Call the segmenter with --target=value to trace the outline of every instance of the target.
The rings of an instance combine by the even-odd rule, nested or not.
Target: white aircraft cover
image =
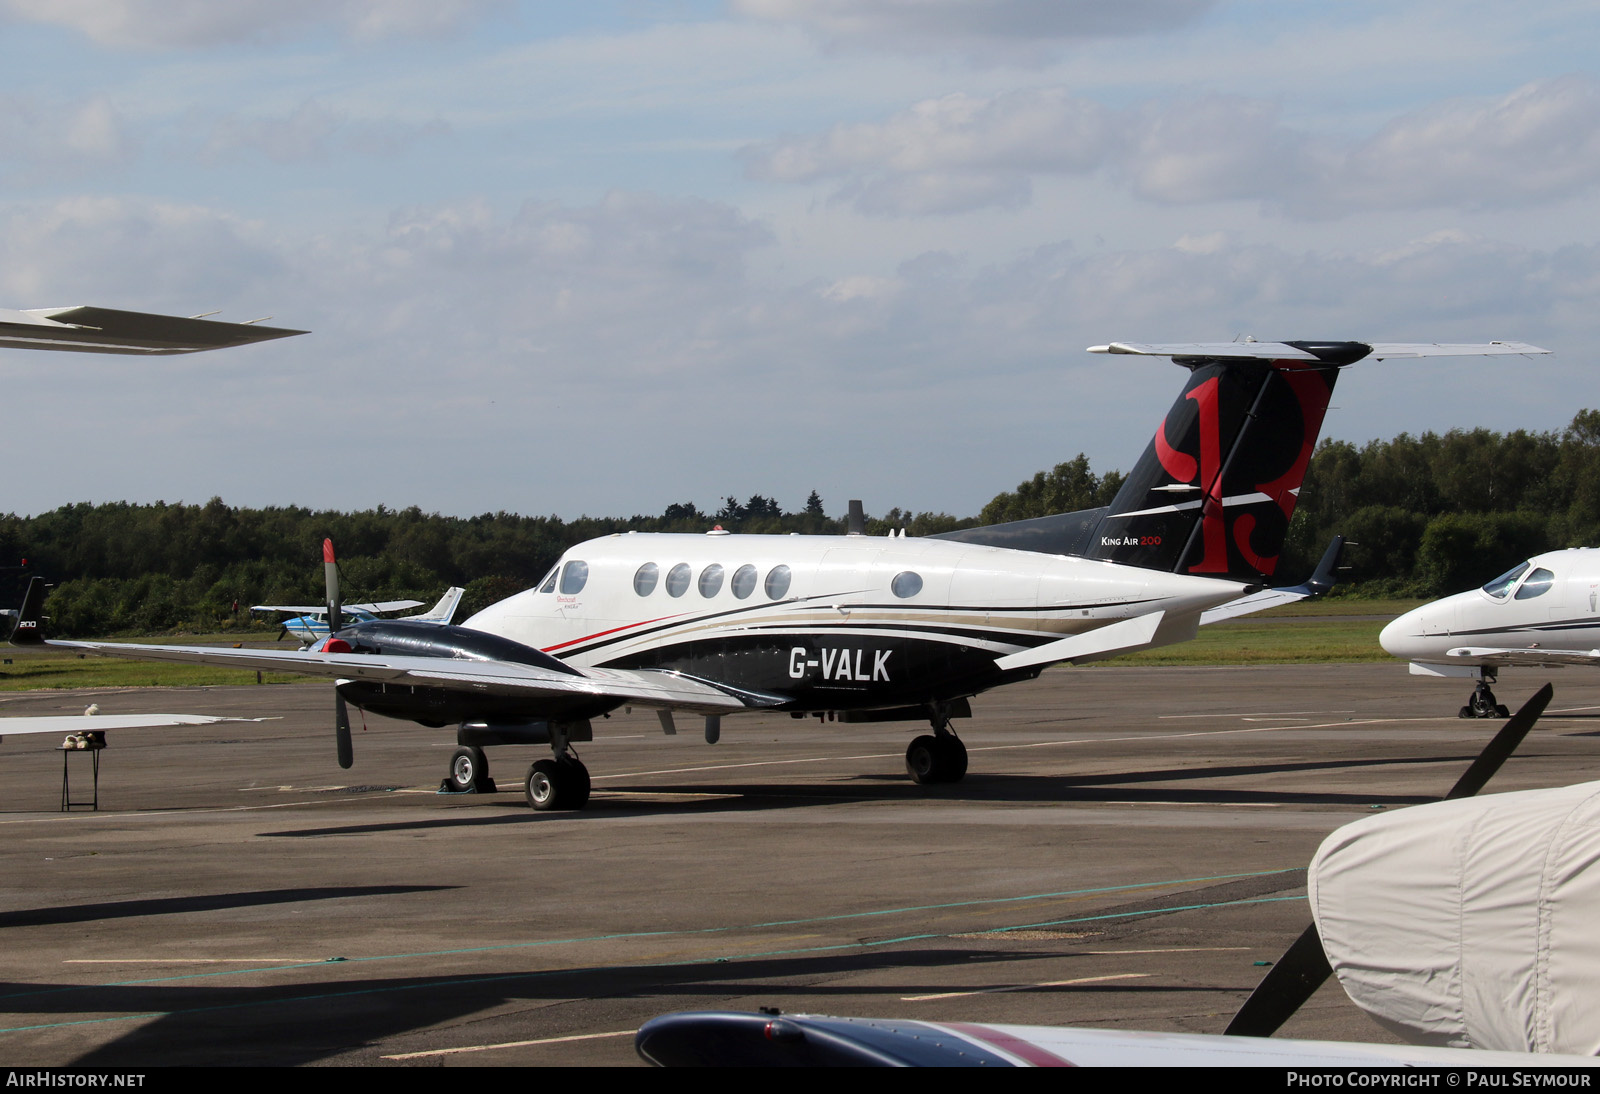
[[[1492,795],[1426,805],[1362,819],[1337,830],[1324,841],[1308,869],[1308,895],[1326,955],[1350,998],[1383,1025],[1414,1043],[1480,1049],[1600,1055],[1600,931],[1596,930],[1600,888],[1600,781],[1555,789]]]

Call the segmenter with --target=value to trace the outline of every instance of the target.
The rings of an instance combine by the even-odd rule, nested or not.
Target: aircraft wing
[[[796,1066],[1163,1067],[1381,1068],[1598,1067],[1597,1057],[1422,1046],[1086,1028],[1031,1026],[727,1012],[691,1012],[659,1016],[644,1024],[635,1036],[635,1049],[645,1061],[661,1066]]]
[[[327,605],[252,605],[250,611],[273,611],[297,614],[325,614],[327,610]]]
[[[423,606],[423,602],[412,600],[400,600],[394,601],[344,605],[344,609],[367,611],[376,614],[402,610],[409,608]]]
[[[234,323],[85,306],[24,310],[0,309],[0,347],[139,355],[172,355],[247,344],[308,333],[297,330],[261,326],[252,322]]]
[[[54,733],[77,733],[140,728],[159,728],[201,725],[228,722],[263,721],[268,719],[250,719],[214,716],[179,714],[152,713],[148,714],[116,715],[111,714],[0,717],[0,736]]]
[[[1600,665],[1600,649],[1577,651],[1534,648],[1459,647],[1447,651],[1446,656],[1452,658],[1471,658],[1490,663],[1509,665],[1542,665],[1549,666],[1572,665]]]
[[[637,706],[710,714],[722,714],[783,704],[787,697],[715,685],[676,673],[657,670],[573,669],[567,672],[514,662],[396,655],[279,650],[51,640],[47,645],[133,659],[197,663],[336,678],[434,687],[530,699],[587,695]]]

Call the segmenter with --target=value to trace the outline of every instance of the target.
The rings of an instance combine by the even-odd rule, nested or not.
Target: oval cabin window
[[[637,569],[634,579],[634,587],[636,594],[642,597],[650,595],[657,586],[659,575],[659,569],[656,563],[648,562]]]
[[[772,600],[781,600],[787,595],[790,586],[791,574],[790,568],[785,565],[779,565],[769,571],[765,583],[765,594]]]
[[[746,564],[740,567],[733,575],[730,585],[731,591],[735,597],[742,600],[748,598],[754,591],[757,581],[757,571],[753,565]]]
[[[722,586],[724,573],[723,567],[719,564],[711,564],[704,569],[700,576],[698,586],[700,594],[707,598],[714,597],[720,590]]]
[[[909,598],[920,592],[923,586],[923,581],[919,574],[911,571],[904,571],[895,576],[891,584],[891,591],[897,598]]]
[[[691,569],[687,563],[681,563],[672,567],[667,576],[666,583],[666,590],[669,596],[676,598],[684,595],[690,583]]]

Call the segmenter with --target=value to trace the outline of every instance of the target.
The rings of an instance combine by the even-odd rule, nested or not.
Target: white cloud
[[[1043,64],[1059,52],[1061,44],[1082,39],[1160,32],[1186,26],[1216,5],[1214,0],[733,0],[732,9],[745,16],[801,26],[829,45],[904,53],[955,52],[981,63]]]
[[[203,153],[209,160],[252,149],[278,164],[327,160],[333,153],[346,151],[364,156],[395,156],[419,140],[447,136],[451,128],[439,119],[418,125],[389,119],[352,119],[345,112],[331,109],[314,100],[307,100],[285,117],[231,116],[215,121]]]
[[[445,33],[506,5],[506,0],[0,0],[0,18],[57,25],[75,30],[101,45],[116,48],[184,48],[276,39],[318,24],[330,24],[358,39]]]
[[[758,179],[797,183],[837,180],[832,197],[882,217],[1026,205],[1031,178],[1102,173],[1149,201],[1174,204],[1246,200],[1299,217],[1324,219],[1364,209],[1497,208],[1562,199],[1584,193],[1600,182],[1600,81],[1582,74],[1526,85],[1496,100],[1451,100],[1405,114],[1363,140],[1337,140],[1285,124],[1275,103],[1232,96],[1202,95],[1152,101],[1116,110],[1056,88],[1031,89],[989,97],[953,95],[921,102],[881,122],[840,125],[822,134],[787,138],[744,150],[747,173]]]
[[[0,142],[8,151],[1,171],[12,181],[34,182],[47,177],[70,177],[130,160],[137,153],[138,143],[129,131],[126,121],[107,97],[97,96],[74,102],[46,102],[28,98],[0,99]]]

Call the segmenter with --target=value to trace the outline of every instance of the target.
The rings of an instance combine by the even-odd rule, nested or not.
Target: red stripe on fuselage
[[[581,643],[637,627],[646,626],[660,621],[678,617],[672,616],[667,616],[627,624],[550,646],[542,648],[542,652],[553,653],[558,650]]]
[[[1023,1059],[1032,1066],[1049,1067],[1076,1067],[1077,1065],[1031,1042],[989,1027],[977,1024],[942,1022],[933,1024],[944,1027]]]

